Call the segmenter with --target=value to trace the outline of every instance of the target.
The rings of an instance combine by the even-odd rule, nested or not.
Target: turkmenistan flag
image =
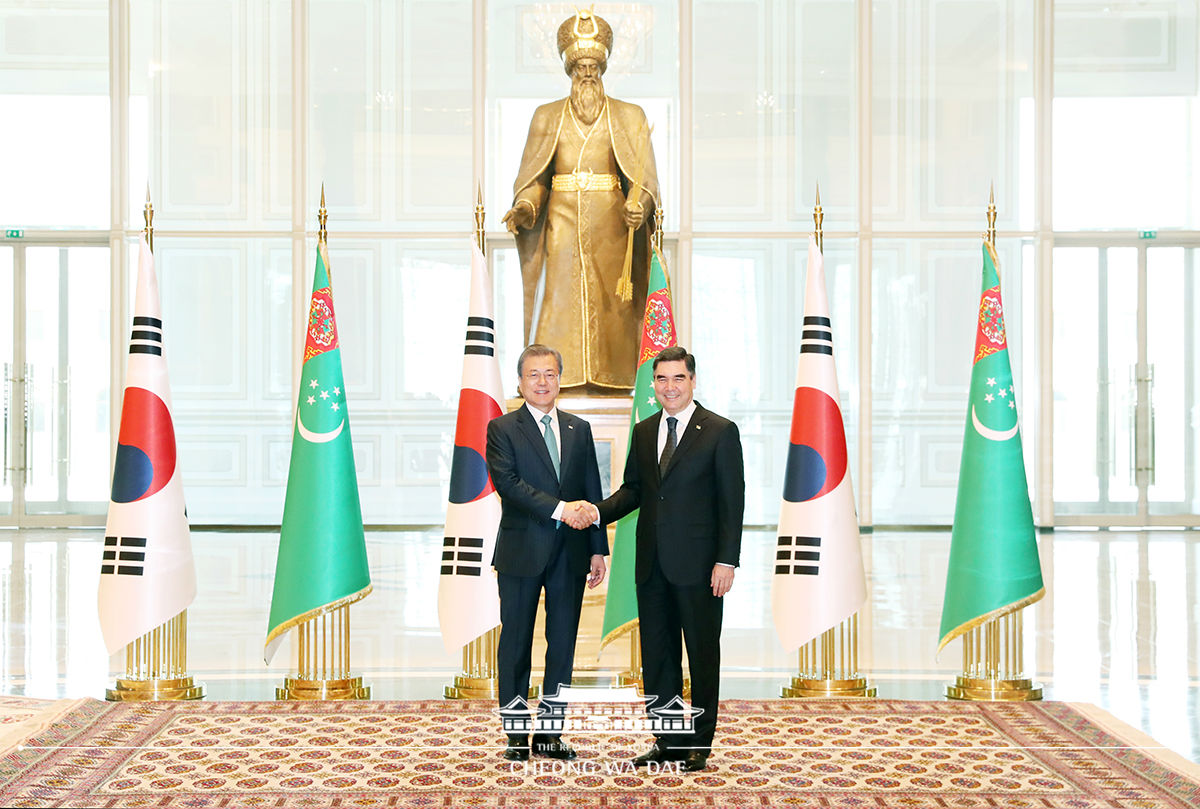
[[[1044,591],[1022,450],[1010,359],[1007,345],[996,256],[991,246],[984,242],[983,275],[967,420],[959,479],[948,574],[941,622],[939,651],[953,639],[991,619],[1016,611],[1042,598]]]
[[[370,593],[371,588],[338,339],[326,250],[323,244],[318,246],[286,493],[265,652],[268,664],[286,632],[296,625],[356,601]]]
[[[668,279],[661,254],[655,248],[649,274],[648,289],[634,390],[628,446],[632,451],[632,434],[634,425],[661,409],[654,395],[652,366],[654,357],[665,348],[678,345]],[[636,527],[639,512],[635,510],[617,523],[603,621],[601,649],[617,638],[636,627],[638,618],[635,577],[636,545]]]

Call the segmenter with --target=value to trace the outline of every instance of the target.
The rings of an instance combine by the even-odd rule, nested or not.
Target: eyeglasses
[[[543,381],[552,383],[558,380],[559,376],[558,372],[549,372],[531,371],[525,375],[525,378],[532,382]]]

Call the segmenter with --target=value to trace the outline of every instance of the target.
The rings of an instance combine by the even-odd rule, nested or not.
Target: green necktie
[[[552,462],[556,478],[558,478],[560,473],[560,464],[559,453],[554,433],[551,427],[552,417],[548,414],[544,414],[540,421],[545,425],[544,436],[544,440]]]

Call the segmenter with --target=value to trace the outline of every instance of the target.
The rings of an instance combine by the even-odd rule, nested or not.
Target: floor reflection
[[[1191,759],[1200,760],[1200,652],[1200,532],[1059,531],[1039,538],[1048,596],[1025,612],[1025,672],[1044,684],[1047,699],[1096,703]],[[100,635],[95,602],[103,532],[90,531],[0,530],[0,614],[4,628],[0,653],[0,692],[45,697],[100,696],[123,667],[123,657],[107,658]],[[863,538],[871,598],[861,614],[860,664],[884,698],[938,699],[961,666],[958,642],[934,658],[950,540],[948,532],[881,531]],[[352,665],[371,683],[375,699],[433,698],[459,669],[460,653],[443,648],[437,621],[437,580],[442,541],[440,532],[373,532],[367,538],[375,593],[353,608]],[[270,699],[293,661],[293,652],[286,644],[269,668],[262,659],[276,551],[277,534],[198,532],[193,535],[200,595],[189,611],[189,670],[207,685],[209,699]],[[744,537],[742,565],[727,603],[723,641],[723,696],[751,698],[774,697],[795,666],[795,657],[781,650],[771,620],[770,580],[775,544],[774,533],[752,531]],[[627,667],[629,652],[624,640],[599,650],[603,593],[587,597],[576,667],[581,676],[607,677]],[[543,651],[535,648],[535,667]]]

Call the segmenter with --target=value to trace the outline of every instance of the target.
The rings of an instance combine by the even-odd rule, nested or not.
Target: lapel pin
[[[700,425],[696,425],[695,428],[696,430],[700,430],[701,428],[701,426]]]

